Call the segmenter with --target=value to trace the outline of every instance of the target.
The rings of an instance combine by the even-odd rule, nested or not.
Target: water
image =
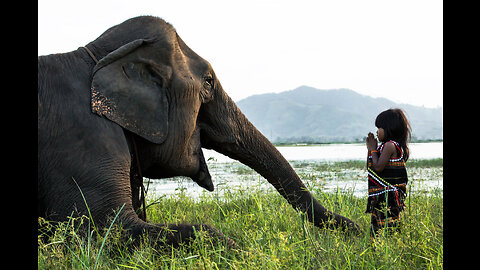
[[[307,187],[320,185],[323,192],[339,190],[341,192],[351,192],[356,196],[367,196],[367,174],[365,169],[348,168],[332,170],[319,170],[316,165],[338,161],[357,160],[366,160],[366,144],[328,144],[330,145],[306,146],[287,146],[276,147],[279,151],[290,163]],[[221,195],[226,188],[245,188],[252,187],[266,189],[274,189],[266,180],[253,170],[237,161],[229,158],[212,150],[202,149],[214,184],[216,193]],[[172,194],[176,192],[184,192],[193,197],[197,197],[207,191],[200,187],[189,178],[185,177],[176,177],[165,179],[149,179],[148,195],[155,197]],[[407,168],[410,190],[414,190],[420,186],[424,188],[443,188],[443,168]],[[443,158],[443,142],[435,142],[431,143],[413,143],[409,144],[410,152],[410,159],[424,159]]]
[[[358,160],[366,160],[366,148],[365,144],[325,144],[327,145],[303,146],[281,146],[277,148],[282,155],[289,161],[301,160],[322,161],[335,161]],[[443,142],[435,142],[431,143],[409,143],[410,154],[410,158],[415,159],[424,159],[443,158]],[[215,158],[218,162],[227,163],[236,161],[212,150],[204,149],[203,151],[206,159]]]

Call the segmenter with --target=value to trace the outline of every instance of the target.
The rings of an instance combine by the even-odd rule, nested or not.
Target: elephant
[[[65,221],[72,213],[89,216],[96,226],[106,226],[116,212],[117,220],[132,239],[146,234],[153,239],[163,239],[161,245],[177,245],[195,238],[195,231],[204,230],[217,239],[225,239],[230,246],[236,243],[211,225],[203,224],[155,224],[146,220],[146,216],[141,213],[143,177],[155,179],[179,176],[189,177],[208,191],[214,191],[214,186],[201,148],[212,149],[248,166],[264,177],[296,210],[304,212],[310,222],[319,227],[339,227],[346,231],[360,231],[359,226],[351,220],[328,210],[317,201],[307,189],[292,167],[271,142],[254,127],[223,89],[210,64],[186,45],[171,24],[156,16],[139,16],[127,20],[110,28],[93,41],[74,51],[38,57],[38,216],[55,221]]]

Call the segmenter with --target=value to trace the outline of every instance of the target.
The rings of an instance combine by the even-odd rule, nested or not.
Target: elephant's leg
[[[146,221],[146,217],[142,208],[142,197],[140,194],[143,183],[143,179],[136,171],[136,170],[131,169],[130,174],[130,184],[132,192],[132,205],[139,218],[145,221]]]
[[[115,215],[119,212],[116,222],[122,225],[127,235],[131,235],[133,238],[138,240],[142,236],[147,236],[154,246],[160,247],[172,245],[176,247],[182,242],[186,242],[190,241],[196,237],[195,232],[205,231],[214,239],[224,243],[230,247],[235,248],[235,242],[225,236],[215,228],[209,225],[203,224],[157,224],[146,222],[139,217],[132,204],[131,197],[130,188],[127,188],[118,181],[114,184],[100,190],[96,189],[94,193],[86,188],[85,196],[94,219],[97,226],[107,227],[110,223]],[[130,179],[126,179],[122,181],[130,181]]]
[[[97,196],[88,196],[91,198],[102,198],[98,201],[92,201],[93,204],[97,206],[96,213],[109,213],[116,214],[111,210],[123,208],[118,217],[118,222],[121,223],[127,234],[133,236],[133,238],[138,239],[142,236],[148,236],[149,240],[154,242],[154,246],[177,246],[182,242],[186,242],[190,241],[196,237],[195,232],[204,231],[217,240],[224,243],[230,247],[235,248],[236,245],[234,241],[226,237],[219,231],[211,225],[203,224],[156,224],[145,221],[137,212],[141,202],[133,200],[131,196],[138,198],[138,186],[136,194],[132,194],[135,190],[131,183],[131,179],[125,174],[116,174],[115,181],[104,181],[104,187],[95,190]]]
[[[148,223],[138,218],[133,222],[126,226],[126,232],[131,235],[135,239],[139,239],[143,236],[149,238],[149,241],[154,241],[153,245],[157,247],[173,246],[178,247],[180,243],[186,243],[195,239],[200,232],[201,231],[205,232],[211,236],[216,241],[224,242],[229,248],[236,248],[237,246],[235,242],[222,234],[219,230],[210,225],[204,224],[158,224]]]

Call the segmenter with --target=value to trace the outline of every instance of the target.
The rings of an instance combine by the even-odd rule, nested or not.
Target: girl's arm
[[[396,149],[395,145],[391,142],[387,142],[384,146],[381,155],[380,155],[378,151],[375,150],[371,151],[372,157],[372,165],[374,169],[378,172],[382,172],[392,155],[396,153]]]

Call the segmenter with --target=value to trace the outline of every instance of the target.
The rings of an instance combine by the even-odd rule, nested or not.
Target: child
[[[377,147],[377,141],[371,131],[365,140],[368,151],[367,171],[368,169],[368,197],[366,213],[371,213],[371,218],[372,234],[376,234],[378,230],[384,227],[390,227],[397,228],[399,224],[399,217],[405,206],[404,202],[406,195],[406,187],[408,180],[405,164],[409,157],[409,151],[408,144],[411,133],[410,125],[405,115],[401,109],[389,109],[379,114],[374,122],[377,129],[377,138],[382,144]]]

